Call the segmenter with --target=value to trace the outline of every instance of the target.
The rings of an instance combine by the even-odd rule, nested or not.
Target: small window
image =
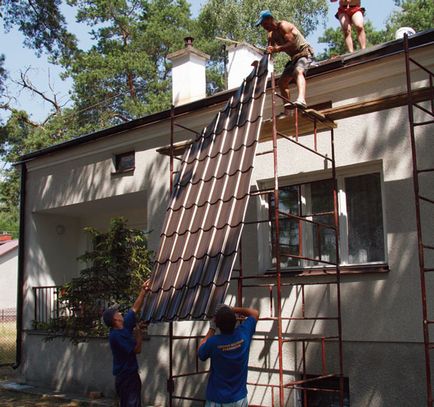
[[[135,152],[133,151],[115,155],[114,161],[115,169],[115,173],[121,173],[133,171],[135,168]]]
[[[304,387],[318,390],[313,390],[299,391],[299,401],[298,405],[304,407],[320,407],[324,406],[331,407],[340,407],[339,392],[339,377],[331,377],[317,380],[317,381],[308,382],[303,385]],[[348,377],[344,377],[344,407],[350,407],[349,388],[349,381]],[[311,375],[307,375],[307,379],[315,378],[317,376]],[[323,389],[326,391],[322,391],[318,389]]]

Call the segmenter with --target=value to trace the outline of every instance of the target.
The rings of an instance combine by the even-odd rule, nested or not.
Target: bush
[[[75,343],[85,340],[90,336],[101,336],[107,334],[107,329],[101,319],[104,309],[115,303],[119,304],[121,312],[131,307],[139,292],[142,284],[150,276],[152,252],[148,248],[146,234],[142,231],[126,227],[126,218],[118,217],[111,220],[108,232],[101,232],[93,228],[85,228],[86,232],[92,237],[93,249],[85,253],[77,259],[87,266],[80,272],[80,276],[61,287],[59,291],[59,317],[51,320],[47,327],[51,334],[48,339],[59,336],[68,337]]]

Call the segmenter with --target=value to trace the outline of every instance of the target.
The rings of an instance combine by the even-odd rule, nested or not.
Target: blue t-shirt
[[[207,388],[206,396],[207,400],[219,403],[228,403],[235,402],[247,396],[247,381],[249,350],[252,337],[255,331],[256,323],[256,319],[252,317],[248,317],[242,324],[235,328],[233,333],[229,335],[221,334],[210,337],[205,343],[201,345],[198,351],[198,356],[203,361],[211,357],[211,370]]]
[[[138,365],[135,351],[136,341],[133,335],[133,330],[136,324],[136,313],[130,309],[124,318],[124,327],[121,329],[110,329],[109,337],[109,341],[113,356],[113,375],[116,376],[126,373],[132,373],[138,371]]]

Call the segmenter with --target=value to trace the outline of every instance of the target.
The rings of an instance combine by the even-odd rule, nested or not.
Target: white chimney
[[[185,37],[185,48],[170,54],[166,57],[172,61],[172,101],[173,105],[177,106],[201,99],[206,96],[206,80],[205,69],[206,63],[210,56],[200,51],[192,46],[193,41],[192,37]]]
[[[262,59],[263,54],[260,50],[249,44],[243,43],[229,46],[227,50],[228,52],[228,89],[236,88],[240,86],[245,77],[249,75],[252,70],[252,62]]]

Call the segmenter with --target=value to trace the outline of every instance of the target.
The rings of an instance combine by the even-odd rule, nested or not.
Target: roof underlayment
[[[227,291],[238,248],[248,201],[253,164],[261,126],[268,72],[268,56],[264,56],[228,102],[185,153],[174,185],[166,215],[157,256],[151,279],[151,292],[147,297],[144,305],[142,319],[151,322],[209,318],[213,313],[216,305],[223,302]]]

